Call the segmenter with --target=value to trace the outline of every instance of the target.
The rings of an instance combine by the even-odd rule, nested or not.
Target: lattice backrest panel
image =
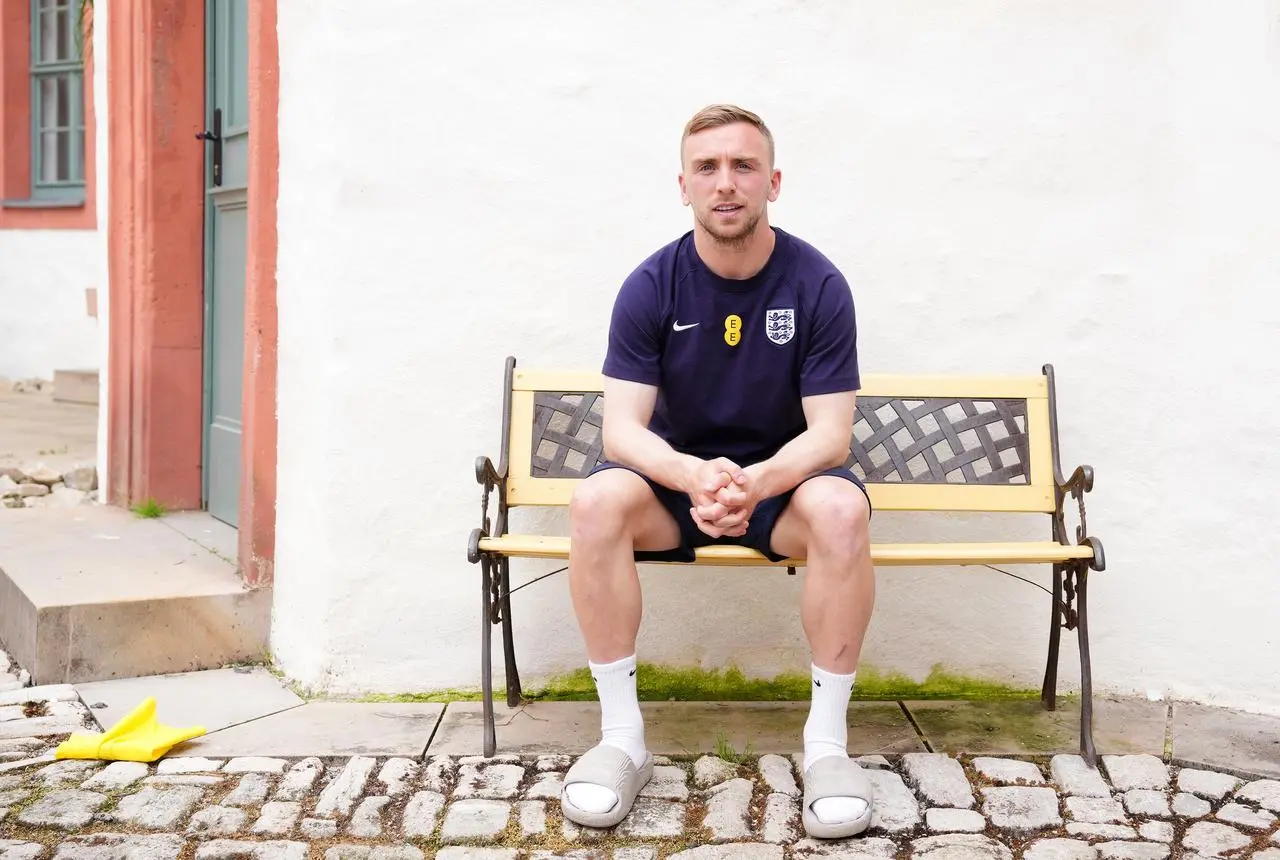
[[[1028,484],[1029,464],[1025,400],[1004,399],[992,400],[941,398],[922,400],[871,397],[860,400],[847,464],[864,482]],[[594,393],[536,392],[534,398],[531,476],[541,478],[583,478],[603,459],[603,394]]]
[[[866,484],[876,506],[898,509],[969,510],[1053,510],[1053,496],[1047,391],[1041,378],[1031,377],[961,380],[926,377],[885,377],[871,380],[859,394],[856,419],[846,465]],[[584,477],[603,459],[603,395],[597,386],[598,377],[582,373],[525,372],[513,386],[509,495],[513,504],[567,504],[574,482]]]
[[[1022,399],[979,399],[957,398],[905,399],[884,397],[859,398],[850,456],[846,464],[866,483],[897,482],[909,483],[1028,484],[1030,471],[1026,401]]]
[[[583,478],[603,459],[603,442],[602,427],[604,398],[600,393],[535,392],[532,437],[532,458],[530,475],[542,478]]]

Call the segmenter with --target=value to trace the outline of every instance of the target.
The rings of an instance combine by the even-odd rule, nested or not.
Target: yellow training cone
[[[151,762],[161,757],[177,744],[206,733],[203,725],[179,729],[163,725],[156,721],[156,700],[149,696],[138,706],[103,734],[76,732],[56,748],[56,759],[90,759]]]

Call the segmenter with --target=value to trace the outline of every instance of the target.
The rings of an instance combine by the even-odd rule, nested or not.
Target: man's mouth
[[[743,208],[741,204],[721,204],[714,207],[713,211],[720,213],[731,213]]]

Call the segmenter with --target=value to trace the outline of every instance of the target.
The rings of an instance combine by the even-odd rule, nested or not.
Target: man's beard
[[[705,216],[700,216],[698,220],[706,232],[713,238],[717,245],[728,250],[742,250],[748,244],[761,218],[760,212],[753,212],[739,228],[737,232],[731,234],[723,232],[712,223],[711,219]]]

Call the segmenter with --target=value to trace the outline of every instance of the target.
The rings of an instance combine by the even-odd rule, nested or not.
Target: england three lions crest
[[[790,308],[772,309],[767,311],[765,320],[767,336],[771,342],[781,345],[787,343],[793,338],[795,331],[794,309]]]

